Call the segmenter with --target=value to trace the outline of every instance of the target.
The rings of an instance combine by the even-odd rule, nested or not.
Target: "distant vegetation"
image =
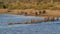
[[[56,9],[60,10],[60,0],[7,0],[9,1],[3,0],[5,1],[1,0],[0,1],[0,8],[4,8],[4,7],[8,9],[39,9],[37,10],[44,9],[49,9],[56,10]]]

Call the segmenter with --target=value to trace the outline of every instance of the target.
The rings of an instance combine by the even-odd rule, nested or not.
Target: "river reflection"
[[[40,17],[30,16],[16,15],[8,14],[0,14],[0,34],[60,34],[60,23],[59,25],[60,21],[60,20],[56,21],[45,22],[33,24],[19,24],[11,25],[7,25],[8,22],[17,22],[24,23],[25,20],[29,20],[33,19],[38,20],[44,20],[44,17]],[[56,25],[56,23],[57,23],[57,24]]]
[[[25,21],[28,20],[26,21],[33,20],[45,20],[43,19],[45,18],[41,17],[29,16],[18,15],[6,14],[0,14],[0,23],[5,24],[7,24],[9,22],[21,23],[25,23],[23,22]]]

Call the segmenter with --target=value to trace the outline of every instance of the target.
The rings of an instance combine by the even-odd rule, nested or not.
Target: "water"
[[[60,34],[60,20],[51,22],[45,22],[33,24],[19,24],[11,25],[7,25],[8,22],[17,22],[24,23],[25,20],[29,20],[34,19],[38,20],[39,19],[44,20],[43,17],[39,17],[29,16],[15,15],[9,14],[0,14],[0,34]]]

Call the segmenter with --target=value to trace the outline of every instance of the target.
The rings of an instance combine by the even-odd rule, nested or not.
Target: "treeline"
[[[54,9],[58,7],[54,7],[54,3],[60,3],[60,0],[0,0],[0,8],[4,8],[11,9],[32,9],[30,8],[38,9]],[[58,9],[60,9],[59,7]],[[51,7],[52,7],[53,8],[51,8]]]

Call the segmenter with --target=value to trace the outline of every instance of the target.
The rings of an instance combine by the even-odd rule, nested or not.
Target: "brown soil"
[[[17,10],[12,10],[4,9],[0,9],[0,14],[12,14],[23,15],[27,15],[34,16],[32,15],[39,16],[51,16],[60,17],[60,10],[45,10],[47,12],[44,14],[40,14],[39,13],[40,10],[42,12],[44,10],[41,10],[29,9],[22,10],[22,9],[19,10],[15,9]],[[38,12],[36,13],[40,15],[36,15],[35,13]]]

